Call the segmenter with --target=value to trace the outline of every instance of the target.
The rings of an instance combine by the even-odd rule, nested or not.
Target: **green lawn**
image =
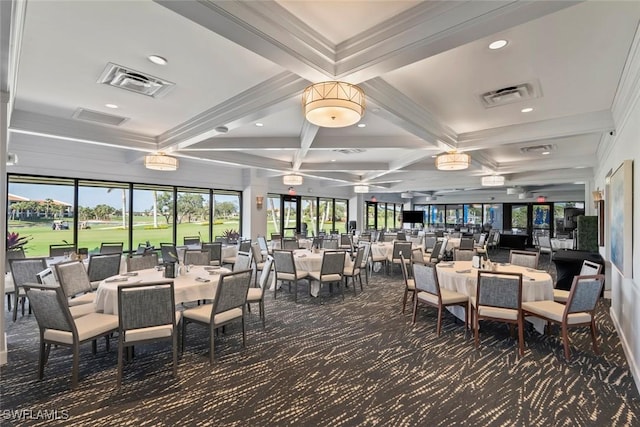
[[[26,255],[31,257],[38,256],[49,256],[49,244],[63,244],[65,240],[69,243],[73,243],[73,223],[69,221],[70,230],[53,230],[50,221],[43,222],[9,221],[8,228],[10,232],[16,232],[23,236],[32,236],[26,247]],[[90,228],[78,230],[78,247],[88,248],[90,253],[98,252],[101,242],[125,242],[125,250],[127,249],[128,235],[128,230],[122,228],[121,222],[113,221],[100,223],[94,222],[89,223]],[[133,250],[137,248],[138,243],[144,243],[149,241],[151,245],[158,246],[162,242],[171,242],[173,233],[172,227],[166,225],[164,218],[158,225],[165,228],[152,229],[151,218],[145,217],[134,217]],[[195,236],[200,235],[202,241],[208,241],[208,223],[178,223],[177,244],[182,244],[184,236]],[[231,229],[238,230],[240,221],[236,218],[227,220],[222,224],[215,224],[213,228],[213,236],[222,235],[225,230]]]

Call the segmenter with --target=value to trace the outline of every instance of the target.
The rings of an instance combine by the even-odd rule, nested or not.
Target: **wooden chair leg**
[[[42,334],[41,333],[40,346],[39,362],[38,367],[38,379],[40,380],[43,378],[45,361],[46,357],[46,352],[45,347],[46,349],[46,343],[44,342]]]
[[[76,388],[78,384],[79,374],[79,345],[80,344],[76,343],[73,346],[73,352],[72,375],[72,389]]]
[[[403,303],[402,314],[404,314],[407,301],[408,297],[408,290],[405,285],[404,297],[403,298]]]
[[[594,352],[599,355],[599,350],[597,340],[597,330],[595,322],[595,320],[592,315],[592,319],[590,327],[591,331],[593,346]]]
[[[262,321],[263,329],[265,326],[265,315],[264,310],[265,312],[264,304],[264,300],[261,300],[259,304],[260,314],[260,316]]]
[[[562,330],[562,338],[564,346],[565,359],[568,361],[570,360],[570,354],[569,343],[567,326],[564,323],[561,328]]]
[[[210,327],[210,365],[214,364],[215,345],[215,340],[214,327],[212,324]]]
[[[7,308],[10,313],[12,310],[12,305],[11,300],[12,294],[8,293],[7,296]]]
[[[524,356],[524,320],[522,314],[518,319],[518,341],[519,353],[521,357]]]
[[[122,337],[119,337],[118,348],[117,374],[117,385],[118,389],[121,386],[123,370],[124,348],[124,343]]]
[[[440,337],[441,333],[442,314],[442,305],[439,305],[438,309],[437,328],[437,336]]]

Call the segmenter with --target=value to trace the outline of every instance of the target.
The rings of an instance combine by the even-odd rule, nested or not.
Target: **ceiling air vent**
[[[521,147],[520,150],[523,153],[532,153],[537,154],[548,153],[554,150],[554,145],[550,144],[542,144],[544,145],[529,146],[525,147]]]
[[[525,100],[540,97],[540,91],[537,83],[525,83],[521,84],[510,86],[487,92],[480,95],[481,103],[487,108],[499,106]]]
[[[86,109],[82,108],[78,108],[74,113],[72,117],[79,120],[94,122],[107,125],[118,126],[122,124],[129,119],[125,117],[107,114],[100,112]]]
[[[332,151],[337,152],[344,154],[353,154],[362,153],[366,151],[365,149],[357,148],[352,148],[348,149],[335,149]]]
[[[108,63],[97,82],[119,88],[156,98],[163,96],[174,86],[174,83],[137,71],[112,63]]]

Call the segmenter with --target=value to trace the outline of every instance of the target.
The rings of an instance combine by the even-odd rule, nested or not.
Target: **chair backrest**
[[[312,247],[315,248],[319,249],[323,247],[323,237],[314,237],[312,243]]]
[[[298,241],[294,238],[283,238],[282,241],[282,249],[287,250],[294,250],[299,249],[299,245]]]
[[[478,305],[520,310],[522,299],[522,273],[488,272],[478,270],[476,296]]]
[[[405,286],[406,287],[410,286],[409,285],[409,274],[407,266],[406,257],[405,259],[404,254],[400,254],[400,266],[402,273]]]
[[[279,233],[271,233],[271,239],[272,241],[276,240],[280,240],[282,239],[282,235]]]
[[[130,255],[127,259],[127,271],[130,272],[147,269],[153,268],[158,265],[158,257],[157,253],[153,252],[146,254],[134,254]]]
[[[226,237],[222,236],[216,236],[215,235],[214,242],[221,243],[228,243],[228,239]]]
[[[459,249],[466,250],[473,249],[474,247],[474,240],[471,238],[464,237],[460,239]]]
[[[259,263],[264,262],[264,257],[262,251],[258,242],[254,242],[256,243],[252,243],[251,248],[252,257],[255,263]]]
[[[274,261],[273,256],[267,256],[258,282],[259,285],[262,290],[263,298],[265,292],[269,286],[268,282],[270,274]]]
[[[443,246],[444,248],[447,245],[443,245],[443,241],[436,241],[436,242],[431,253],[430,260],[432,262],[436,262],[440,259]]]
[[[6,252],[5,263],[5,272],[9,272],[10,270],[9,260],[12,259],[22,259],[26,258],[24,250],[24,248],[20,247],[21,248],[7,250]]]
[[[36,318],[39,327],[41,331],[48,330],[55,330],[71,332],[75,342],[79,338],[68,305],[67,300],[60,286],[40,285],[34,283],[30,283],[24,286],[28,299]]]
[[[417,247],[419,248],[413,248],[411,252],[411,262],[414,263],[424,263],[424,253],[422,249],[423,248]]]
[[[252,270],[242,270],[221,275],[218,285],[211,315],[211,324],[214,324],[214,319],[216,314],[230,310],[234,308],[241,308],[244,314],[247,296],[251,281]]]
[[[333,252],[324,251],[323,256],[321,270],[321,276],[328,275],[339,274],[342,276],[344,271],[345,257],[345,252],[341,251]]]
[[[564,318],[569,314],[579,312],[593,312],[601,294],[604,283],[604,275],[582,275],[574,277],[570,293],[565,307]]]
[[[322,244],[324,249],[337,250],[339,247],[339,241],[336,239],[328,238],[324,238]]]
[[[360,266],[362,268],[366,267],[371,253],[371,243],[368,241],[362,241],[364,242],[359,242],[359,246],[364,249],[363,250],[363,258],[362,262]]]
[[[143,254],[146,252],[147,246],[147,245],[143,243],[139,243],[137,249],[135,253],[138,254]]]
[[[90,282],[100,281],[112,276],[118,275],[120,272],[120,268],[122,256],[120,253],[108,253],[106,254],[90,255],[87,271]]]
[[[471,261],[476,254],[477,253],[473,250],[472,250],[455,249],[454,254],[454,260],[459,261]]]
[[[361,234],[360,235],[358,241],[365,241],[370,242],[371,240],[371,233],[363,233]]]
[[[124,342],[128,341],[126,331],[153,327],[165,325],[172,325],[175,331],[176,316],[175,311],[174,288],[173,280],[165,280],[151,283],[126,285],[122,285],[118,287],[118,305],[119,327],[120,333],[124,335]]]
[[[238,271],[242,271],[251,268],[251,261],[252,259],[251,252],[238,251],[237,253],[235,262],[233,268],[234,272]]]
[[[76,251],[76,247],[72,244],[53,244],[49,246],[49,256],[52,257],[64,256]]]
[[[396,241],[394,243],[392,255],[392,260],[396,261],[400,261],[400,255],[404,255],[407,260],[411,256],[412,244],[411,242],[404,242]]]
[[[184,265],[210,265],[210,251],[206,249],[199,250],[197,249],[186,249],[184,256]]]
[[[238,251],[245,252],[250,252],[251,250],[251,240],[249,239],[244,239],[239,242]]]
[[[161,256],[163,262],[179,262],[178,253],[176,246],[172,244],[168,243],[161,243]]]
[[[262,251],[268,252],[268,246],[267,241],[265,236],[258,236],[257,239],[261,252]]]
[[[439,253],[440,258],[444,257],[444,255],[447,249],[449,239],[448,237],[444,237],[442,241],[442,244]]]
[[[510,250],[509,263],[520,266],[534,269],[538,269],[539,253],[540,252],[514,250]]]
[[[437,239],[435,236],[425,236],[424,241],[424,246],[426,250],[431,249],[433,249],[436,243]]]
[[[351,246],[351,235],[349,234],[341,234],[340,237],[340,246]]]
[[[435,267],[435,265],[431,263],[427,263],[425,264],[414,264],[413,267],[414,282],[417,291],[426,292],[440,297],[440,289]]]
[[[9,259],[11,273],[13,278],[14,284],[16,287],[24,285],[26,283],[35,283],[37,280],[37,274],[47,268],[47,266],[45,258],[27,258],[19,259]]]
[[[600,274],[602,267],[603,266],[599,264],[588,260],[584,260],[579,274],[581,276],[587,276],[596,275]]]
[[[497,247],[499,244],[500,236],[500,232],[497,230],[492,230],[491,232],[492,234],[490,235],[489,244],[491,246]]]
[[[273,250],[274,265],[276,274],[279,273],[296,274],[295,261],[294,263],[293,252],[284,250]]]
[[[122,254],[123,250],[123,242],[103,242],[105,243],[101,243],[100,252],[100,254],[110,254],[117,253]]]
[[[56,273],[61,287],[65,295],[70,298],[76,295],[92,291],[90,280],[83,262],[79,260],[72,261],[55,264]]]
[[[407,240],[405,232],[397,232],[396,239],[396,240],[401,241],[405,241]]]
[[[200,236],[184,236],[183,239],[183,243],[185,246],[194,245],[200,245],[201,241]]]
[[[550,237],[546,235],[541,235],[539,236],[538,237],[538,244],[540,252],[549,253],[553,253],[553,250]]]
[[[482,233],[479,235],[479,239],[477,241],[477,245],[480,246],[484,246],[487,240],[487,233]]]
[[[47,268],[36,274],[37,282],[37,283],[45,285],[54,286],[58,286],[58,284],[52,269],[51,268]]]
[[[363,260],[364,260],[365,248],[363,247],[357,247],[355,257],[353,261],[353,270],[355,273],[356,269],[362,268]]]
[[[209,261],[217,261],[221,262],[222,258],[222,242],[211,242],[202,244],[202,249],[209,251]]]

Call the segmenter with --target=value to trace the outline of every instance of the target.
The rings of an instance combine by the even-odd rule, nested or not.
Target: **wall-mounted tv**
[[[424,222],[424,211],[418,210],[420,211],[402,211],[402,222],[405,223],[411,223],[416,224],[418,223],[423,224]]]

